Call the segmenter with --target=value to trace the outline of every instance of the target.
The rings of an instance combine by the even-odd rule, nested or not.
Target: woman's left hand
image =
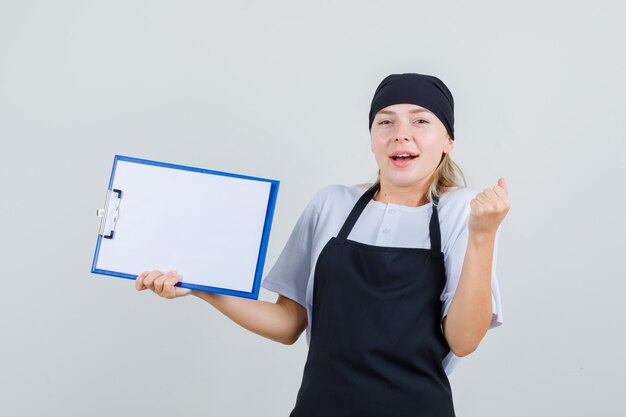
[[[471,234],[488,235],[495,235],[499,226],[509,210],[510,206],[505,179],[501,177],[498,181],[498,185],[492,188],[488,188],[478,194],[470,202],[471,211],[468,226]]]

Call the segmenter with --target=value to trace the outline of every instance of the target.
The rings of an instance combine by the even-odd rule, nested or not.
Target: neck
[[[427,191],[429,186],[429,182],[419,183],[405,187],[396,186],[382,179],[381,180],[380,187],[372,199],[388,204],[390,203],[394,204],[412,207],[421,206],[429,202],[426,196]]]

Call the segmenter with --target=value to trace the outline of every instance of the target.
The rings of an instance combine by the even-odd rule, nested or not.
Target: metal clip
[[[97,209],[97,216],[101,218],[99,234],[105,238],[111,239],[113,238],[115,226],[117,222],[119,214],[119,207],[122,195],[122,191],[118,189],[111,190],[108,190],[104,209]],[[111,214],[111,210],[113,210],[112,216]]]

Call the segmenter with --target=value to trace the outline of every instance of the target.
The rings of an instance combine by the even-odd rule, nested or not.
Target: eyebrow
[[[426,109],[415,109],[408,112],[411,114],[421,113],[424,112],[433,114],[432,112]],[[395,115],[396,113],[392,111],[388,110],[382,110],[377,113],[382,114],[390,114]]]

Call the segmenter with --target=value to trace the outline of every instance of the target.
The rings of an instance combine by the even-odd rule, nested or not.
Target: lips
[[[407,167],[413,163],[413,161],[420,155],[413,152],[407,151],[396,151],[389,156],[390,161],[392,165],[398,168],[403,168]]]
[[[394,152],[388,157],[395,161],[404,160],[411,160],[417,157],[419,155],[416,153],[411,151],[405,150],[399,150]]]

